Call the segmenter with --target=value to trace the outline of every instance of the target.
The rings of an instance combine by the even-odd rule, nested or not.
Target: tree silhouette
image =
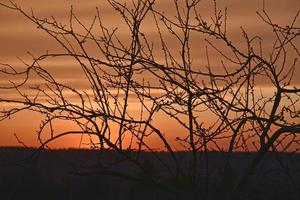
[[[273,21],[264,7],[258,15],[265,24],[271,28],[274,41],[272,48],[268,51],[262,44],[263,39],[256,35],[251,35],[241,28],[241,37],[245,43],[241,44],[233,42],[227,29],[227,9],[219,9],[215,0],[210,20],[206,20],[199,11],[200,0],[172,1],[173,13],[169,15],[160,10],[155,0],[134,1],[127,3],[115,0],[108,0],[111,10],[119,14],[126,26],[129,36],[125,39],[119,38],[117,28],[111,29],[104,25],[100,10],[96,8],[96,14],[91,24],[87,25],[82,22],[71,7],[68,24],[62,24],[54,18],[39,18],[33,13],[28,13],[12,1],[8,4],[0,3],[0,5],[20,13],[42,30],[64,49],[64,53],[48,52],[37,57],[32,55],[33,63],[24,63],[26,69],[18,72],[15,67],[8,64],[2,64],[1,73],[10,77],[9,86],[0,88],[17,91],[18,98],[0,98],[1,105],[14,103],[15,107],[1,110],[1,121],[12,117],[17,113],[27,110],[39,113],[45,117],[37,131],[40,144],[39,151],[52,141],[64,136],[75,134],[91,136],[90,146],[100,152],[107,150],[115,150],[122,157],[133,164],[146,174],[149,182],[164,185],[152,175],[141,160],[141,152],[145,150],[150,152],[168,171],[171,177],[178,180],[188,175],[188,179],[195,188],[204,187],[206,191],[201,195],[208,195],[212,188],[210,182],[209,151],[218,151],[223,153],[225,162],[219,165],[222,172],[221,184],[227,184],[232,174],[231,159],[234,152],[256,150],[257,152],[243,174],[233,180],[225,191],[229,198],[239,198],[260,162],[269,151],[274,152],[278,161],[282,162],[278,152],[294,151],[298,153],[300,128],[299,119],[299,111],[300,90],[293,80],[300,52],[297,44],[300,29],[297,25],[299,10],[288,26],[280,26]],[[42,65],[45,60],[62,57],[73,59],[81,69],[82,74],[90,90],[77,88],[56,80],[55,75]],[[187,166],[181,162],[169,135],[174,133],[164,132],[157,124],[157,119],[161,116],[175,121],[182,131],[176,138],[176,142],[191,155],[189,159],[191,164]],[[149,142],[149,138],[158,138],[164,148],[171,156],[173,162],[166,162]],[[194,47],[198,37],[202,40],[207,64],[200,66],[197,62],[197,53]],[[60,132],[56,132],[55,121],[69,121],[76,125],[77,129]],[[155,36],[148,34],[144,31],[145,20],[152,20]],[[221,58],[216,67],[210,58],[209,51],[213,51]],[[138,114],[130,110],[130,99],[135,99]],[[39,84],[32,84],[31,79],[34,75],[43,81]],[[260,81],[272,90],[271,95],[262,89]],[[23,92],[24,87],[29,87],[35,95],[29,95]],[[21,82],[14,81],[14,77],[24,77]],[[205,177],[199,170],[204,166]]]

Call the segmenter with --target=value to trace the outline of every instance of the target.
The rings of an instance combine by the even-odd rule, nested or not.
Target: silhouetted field
[[[143,173],[132,163],[119,157],[116,152],[110,151],[100,153],[96,151],[84,150],[64,150],[42,151],[36,159],[28,159],[35,149],[11,148],[0,148],[0,199],[53,199],[58,200],[68,199],[72,200],[91,199],[195,199],[195,189],[199,199],[221,199],[220,195],[226,191],[231,183],[237,180],[245,171],[249,163],[256,154],[252,153],[235,153],[231,159],[232,170],[225,182],[221,177],[223,177],[225,157],[225,153],[209,152],[208,157],[208,169],[206,166],[203,155],[199,154],[200,163],[198,187],[194,188],[185,178],[190,167],[190,154],[186,152],[178,152],[177,155],[180,159],[183,170],[187,173],[176,181],[162,164],[149,153],[145,152],[140,154],[141,162],[153,177],[161,184],[173,189],[168,191],[148,182]],[[300,154],[273,154],[269,153],[265,158],[251,178],[244,193],[246,199],[300,199]],[[172,161],[168,153],[160,152],[159,157],[168,165],[172,166]],[[137,152],[126,152],[131,156],[137,156]],[[208,188],[205,192],[206,179]]]

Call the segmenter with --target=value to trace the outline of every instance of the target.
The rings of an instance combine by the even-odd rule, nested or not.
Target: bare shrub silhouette
[[[215,0],[212,9],[212,14],[208,20],[199,11],[201,0],[172,1],[172,14],[161,11],[154,0],[133,1],[129,3],[113,0],[108,0],[112,10],[120,16],[128,34],[125,39],[118,36],[118,27],[110,28],[104,25],[105,16],[101,16],[101,10],[97,9],[92,24],[86,25],[78,18],[75,11],[71,8],[68,24],[62,24],[54,18],[39,18],[33,13],[28,13],[12,1],[8,4],[0,3],[0,5],[20,13],[42,30],[63,48],[63,52],[48,52],[37,57],[32,55],[33,63],[24,63],[27,69],[20,71],[8,64],[2,64],[1,73],[11,78],[7,86],[1,86],[2,89],[15,90],[19,96],[11,99],[1,97],[0,104],[12,104],[16,106],[1,110],[1,121],[12,117],[17,113],[27,110],[39,113],[45,117],[36,133],[41,145],[39,151],[52,141],[67,135],[77,134],[90,136],[91,147],[98,150],[100,154],[106,150],[113,150],[117,152],[119,161],[130,162],[143,172],[142,179],[176,193],[173,186],[157,176],[152,167],[151,171],[141,156],[143,151],[149,151],[160,165],[167,171],[174,182],[191,185],[195,195],[211,198],[216,187],[227,199],[241,198],[250,183],[255,171],[268,152],[272,152],[290,179],[292,178],[281,159],[279,153],[289,151],[298,152],[300,127],[299,120],[300,89],[293,79],[300,53],[298,47],[299,42],[298,11],[288,26],[280,26],[273,21],[264,7],[258,15],[265,24],[272,30],[274,42],[272,48],[265,48],[262,43],[263,39],[257,35],[251,35],[241,28],[242,44],[232,41],[227,26],[227,9],[219,9]],[[81,71],[89,90],[74,87],[60,81],[43,65],[44,61],[54,58],[72,58]],[[242,174],[236,174],[233,168],[232,157],[235,152],[248,152],[253,150],[257,151]],[[162,117],[175,121],[180,129],[180,134],[164,132],[156,122]],[[55,121],[65,121],[73,123],[77,128],[63,132],[56,132]],[[165,158],[149,143],[149,138],[158,138],[164,149],[171,157]],[[213,170],[210,161],[210,151],[222,152],[222,160]],[[132,175],[109,170],[102,163],[104,173],[129,179],[136,180]],[[205,53],[206,64],[198,63],[199,57],[195,45],[202,46]],[[182,156],[175,151],[173,138],[187,152],[188,156]],[[145,20],[152,20],[154,33],[148,34],[144,29]],[[219,62],[211,61],[209,54],[209,50],[218,55]],[[217,179],[217,186],[213,186],[214,175],[219,169],[222,173]],[[37,84],[31,84],[31,77],[37,77],[42,81]],[[28,95],[23,91],[25,87],[30,87],[32,94]],[[136,106],[138,113],[131,111],[130,106]],[[14,77],[23,77],[21,82],[14,81]],[[80,175],[85,173],[75,172]]]

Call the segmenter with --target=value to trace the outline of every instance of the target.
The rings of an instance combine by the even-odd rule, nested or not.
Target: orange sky
[[[22,68],[22,64],[18,61],[17,56],[28,62],[30,58],[26,53],[28,51],[36,55],[50,51],[61,51],[60,47],[43,32],[39,30],[31,23],[19,14],[13,11],[0,7],[0,62],[10,63],[18,68]],[[107,5],[104,1],[94,0],[87,1],[71,0],[57,0],[45,3],[44,1],[32,0],[23,1],[19,0],[17,1],[27,12],[31,7],[37,16],[44,17],[55,16],[64,23],[68,23],[68,15],[71,3],[74,7],[74,10],[78,17],[88,24],[92,19],[95,12],[95,6],[99,7],[105,24],[110,27],[116,26],[124,29],[124,23],[120,23],[120,19]],[[264,25],[255,12],[261,9],[262,4],[261,0],[242,1],[240,0],[218,0],[219,6],[228,8],[228,28],[231,38],[238,44],[242,44],[240,25],[250,34],[257,34],[263,38],[264,46],[269,49],[272,42],[272,37],[270,37],[270,29]],[[30,146],[37,145],[35,132],[38,128],[41,117],[36,114],[28,112],[24,112],[17,115],[12,119],[0,122],[0,146],[11,146],[18,145],[14,133],[25,143]],[[60,80],[83,90],[88,90],[82,79],[80,68],[76,68],[71,60],[63,59],[56,59],[44,64],[49,66],[49,70]],[[266,0],[267,10],[269,10],[270,15],[277,23],[282,24],[290,23],[292,18],[300,7],[300,0],[290,0],[286,1],[278,0]],[[156,123],[164,133],[170,135],[170,142],[183,130],[178,125],[162,114]],[[79,147],[80,137],[67,137],[57,141],[51,146],[56,148]],[[202,61],[205,56],[204,47],[195,40],[194,50],[195,64],[203,65]],[[142,28],[149,37],[154,37],[156,31],[153,27],[153,22],[149,18]],[[166,15],[172,14],[172,8],[169,7],[171,1],[165,0],[158,0],[159,8],[165,11]],[[212,11],[211,7],[208,0],[204,0],[203,5],[200,9],[203,15],[209,17]],[[215,53],[212,50],[209,55],[212,63],[217,65],[218,59]],[[294,84],[300,85],[300,72],[299,67],[295,72],[295,77]],[[5,92],[0,89],[0,96],[14,96],[14,93]],[[62,129],[71,129],[73,126],[66,124],[57,124]],[[120,39],[128,37],[127,31],[119,31]],[[1,78],[0,84],[4,85],[7,84],[7,78]],[[153,140],[151,144],[158,148],[162,145]],[[134,105],[128,109],[135,110]],[[169,43],[174,46],[176,50],[176,44]],[[85,138],[85,142],[88,142],[88,138]],[[265,84],[264,88],[269,88]],[[271,90],[265,89],[266,92]],[[298,47],[300,43],[298,40]]]

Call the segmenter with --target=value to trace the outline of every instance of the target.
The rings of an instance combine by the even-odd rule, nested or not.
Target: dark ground
[[[37,160],[28,159],[35,149],[11,148],[0,148],[0,199],[6,200],[29,199],[79,200],[86,199],[209,199],[225,199],[227,193],[231,187],[244,173],[249,163],[256,155],[255,153],[234,153],[230,161],[232,166],[224,179],[225,154],[213,152],[208,153],[208,169],[203,155],[199,154],[199,173],[198,186],[193,185],[189,178],[191,164],[190,154],[186,152],[178,152],[177,155],[180,159],[183,172],[176,181],[170,174],[166,168],[149,153],[140,154],[141,163],[154,179],[155,183],[149,182],[148,176],[131,163],[118,157],[116,152],[108,151],[101,154],[95,151],[83,150],[64,150],[42,151]],[[241,199],[283,199],[300,200],[300,154],[268,154],[247,183],[246,188],[241,194]],[[161,152],[158,155],[165,163],[174,168],[170,154]],[[136,152],[126,152],[136,158]],[[162,189],[160,183],[167,188]]]

